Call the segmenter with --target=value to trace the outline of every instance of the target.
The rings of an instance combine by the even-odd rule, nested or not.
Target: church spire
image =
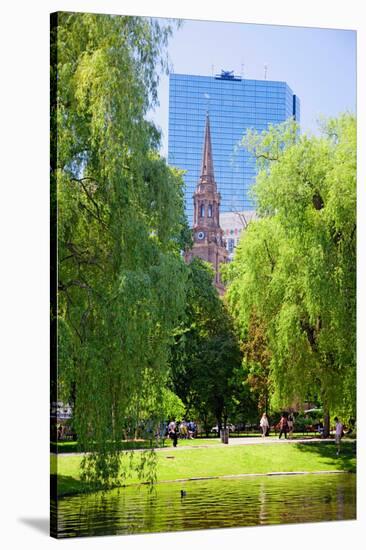
[[[195,257],[199,257],[204,260],[211,263],[215,271],[215,275],[214,284],[220,295],[224,294],[225,288],[221,280],[220,269],[220,263],[227,263],[227,250],[219,220],[220,208],[220,194],[215,183],[210,130],[210,123],[208,111],[206,117],[202,164],[200,177],[193,196],[194,206],[193,233],[193,248],[185,252],[185,260],[189,262]]]
[[[202,163],[200,179],[200,183],[214,183],[214,172],[213,165],[212,150],[210,128],[210,124],[209,115],[207,111],[206,118],[205,133]]]

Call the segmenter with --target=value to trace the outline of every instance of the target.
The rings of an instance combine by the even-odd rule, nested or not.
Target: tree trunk
[[[208,423],[208,419],[207,415],[203,414],[203,423],[204,431],[206,435],[207,439],[209,437],[210,431],[210,427]]]
[[[324,425],[323,436],[324,438],[328,438],[330,433],[330,419],[329,410],[325,409],[324,410]]]
[[[218,431],[218,435],[220,436],[222,428],[222,423],[221,418],[217,420]]]

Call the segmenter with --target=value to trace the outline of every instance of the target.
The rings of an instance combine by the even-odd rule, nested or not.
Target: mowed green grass
[[[157,481],[172,481],[182,479],[247,474],[260,474],[278,472],[303,472],[337,470],[356,471],[356,448],[354,442],[343,442],[341,455],[337,457],[334,443],[320,443],[302,444],[304,443],[229,446],[188,449],[176,448],[167,448],[157,452]],[[64,495],[93,490],[88,486],[80,481],[80,464],[82,457],[78,455],[71,456],[59,455],[58,457],[52,456],[51,473],[57,473],[58,483],[58,495]],[[140,482],[134,472],[128,480],[117,480],[116,485],[126,485]],[[139,461],[140,453],[136,452],[135,460]]]
[[[59,441],[58,443],[51,442],[51,452],[66,453],[77,453],[82,451],[77,441]],[[185,446],[203,446],[220,444],[220,438],[212,436],[208,438],[180,439],[178,441],[178,447]],[[143,440],[122,441],[122,449],[130,450],[145,449],[151,449],[153,445],[157,441]],[[262,434],[254,432],[250,432],[240,435],[240,439],[255,438],[260,438]],[[297,433],[293,435],[292,439],[313,439],[315,434],[307,434]],[[160,447],[172,447],[173,443],[171,439],[165,437],[164,441],[160,441]],[[267,439],[269,440],[278,438],[278,434],[272,433]],[[239,438],[235,433],[235,435],[231,434],[230,437],[235,440]]]
[[[77,441],[61,441],[57,443],[51,442],[51,452],[68,453],[76,453],[81,451]],[[184,446],[211,445],[216,445],[220,443],[220,438],[196,438],[194,439],[178,439],[178,447]],[[132,440],[122,442],[122,448],[127,450],[144,449],[148,449],[152,448],[153,443],[156,444],[155,440],[152,442],[148,440]],[[172,447],[173,443],[171,439],[165,437],[164,441],[160,441],[161,447]]]

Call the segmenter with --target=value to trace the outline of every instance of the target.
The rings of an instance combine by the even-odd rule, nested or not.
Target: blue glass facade
[[[169,88],[169,114],[168,163],[186,171],[184,178],[186,185],[185,196],[187,217],[192,224],[193,210],[193,202],[192,198],[200,173],[204,135],[205,115],[209,111],[211,126],[211,132],[215,177],[221,197],[221,212],[231,211],[252,210],[256,207],[249,192],[256,174],[255,160],[246,150],[236,147],[248,127],[263,131],[271,124],[282,122],[292,116],[298,121],[300,120],[300,101],[285,82],[243,79],[231,76],[198,76],[179,74],[171,74]]]

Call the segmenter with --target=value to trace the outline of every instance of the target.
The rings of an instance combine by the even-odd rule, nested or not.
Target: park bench
[[[315,425],[307,425],[303,428],[305,428],[305,433],[317,433],[318,431],[318,427]]]

